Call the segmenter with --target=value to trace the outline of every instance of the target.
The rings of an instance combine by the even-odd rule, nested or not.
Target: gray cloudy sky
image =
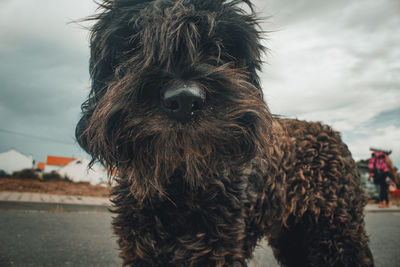
[[[356,159],[366,158],[370,155],[369,146],[393,149],[392,159],[400,166],[400,1],[396,0],[338,0],[334,1],[304,0],[293,1],[285,0],[255,0],[258,12],[265,17],[272,16],[261,26],[270,32],[264,44],[271,50],[265,58],[266,63],[261,75],[266,99],[272,112],[301,119],[324,121],[340,131]],[[74,127],[79,117],[80,105],[87,95],[89,86],[88,63],[88,33],[77,25],[67,23],[91,15],[97,6],[90,0],[1,0],[0,5],[0,153],[13,147],[26,154],[32,154],[37,161],[44,161],[46,155],[75,156],[85,155],[74,141]]]

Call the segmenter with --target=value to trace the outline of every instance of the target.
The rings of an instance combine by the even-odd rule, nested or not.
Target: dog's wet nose
[[[163,104],[164,109],[168,116],[173,119],[180,122],[187,122],[197,114],[203,107],[205,103],[206,97],[205,91],[198,86],[194,84],[185,84],[178,87],[171,87],[166,90],[162,96]]]

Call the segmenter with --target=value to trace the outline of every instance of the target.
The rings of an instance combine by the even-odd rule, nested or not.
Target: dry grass
[[[98,185],[95,186],[90,184],[87,182],[82,182],[76,183],[61,181],[42,181],[30,179],[6,178],[0,178],[0,191],[9,191],[28,192],[43,193],[52,194],[73,195],[82,196],[105,197],[109,197],[109,193],[110,187],[106,187]]]

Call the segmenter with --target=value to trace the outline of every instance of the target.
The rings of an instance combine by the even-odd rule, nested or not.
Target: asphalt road
[[[0,213],[0,266],[120,266],[121,262],[118,256],[118,251],[111,228],[111,215],[107,213],[57,213],[14,211],[2,211]],[[377,267],[395,267],[400,266],[400,213],[384,213],[369,213],[366,218],[367,231],[370,235],[371,245]],[[273,258],[271,250],[265,245],[257,249],[255,258],[251,265],[252,267],[271,266],[278,266]]]

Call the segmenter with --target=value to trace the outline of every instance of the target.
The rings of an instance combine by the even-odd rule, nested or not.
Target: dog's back
[[[281,174],[277,176],[285,181],[279,181],[286,185],[281,206],[283,228],[279,231],[272,232],[267,234],[276,256],[280,262],[288,266],[307,266],[312,262],[312,266],[322,266],[328,263],[328,266],[373,266],[372,255],[367,244],[368,239],[364,230],[363,211],[367,198],[361,186],[359,174],[354,161],[347,147],[342,141],[339,133],[332,130],[329,126],[316,122],[309,122],[292,119],[275,119],[274,126],[277,147],[283,149],[281,161],[279,165]]]

